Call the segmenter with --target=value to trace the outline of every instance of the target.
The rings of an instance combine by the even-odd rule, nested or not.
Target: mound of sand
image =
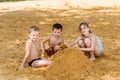
[[[89,72],[89,71],[92,66],[92,62],[79,50],[75,48],[66,48],[65,50],[59,51],[52,57],[53,61],[54,61],[52,67],[48,70],[46,74],[46,78],[48,78],[48,80],[66,80],[66,77],[68,78],[67,80],[79,80],[80,75],[82,78],[83,76],[84,78],[83,73],[88,72]]]

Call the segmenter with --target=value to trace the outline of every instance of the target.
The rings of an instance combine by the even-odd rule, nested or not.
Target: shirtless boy
[[[40,57],[38,49],[38,45],[39,41],[38,43],[39,33],[39,28],[35,26],[31,26],[29,32],[28,37],[29,35],[29,38],[26,43],[25,49],[25,53],[26,53],[23,60],[21,65],[21,69],[24,69],[25,68],[25,64],[28,63],[28,65],[35,68],[44,67],[49,65],[52,63],[49,61],[44,59],[44,60],[41,58]]]
[[[46,56],[51,56],[52,55],[57,51],[60,49],[60,44],[63,43],[64,43],[64,41],[62,37],[61,38],[62,30],[62,25],[58,23],[54,24],[53,25],[52,31],[53,30],[52,34],[47,37],[46,39],[41,42],[42,53],[48,55]],[[47,41],[48,43],[48,45],[44,46],[44,45]]]

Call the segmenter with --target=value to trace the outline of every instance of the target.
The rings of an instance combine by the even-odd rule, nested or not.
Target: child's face
[[[83,25],[81,25],[81,30],[80,28],[81,34],[85,35],[89,33],[89,28],[87,26]]]
[[[55,29],[54,27],[53,34],[55,37],[60,37],[62,32],[61,29]]]
[[[32,41],[37,41],[39,37],[39,32],[37,31],[34,31],[30,32],[29,36]]]

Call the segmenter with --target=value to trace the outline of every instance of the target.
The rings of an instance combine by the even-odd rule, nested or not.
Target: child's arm
[[[29,41],[31,40],[27,41],[25,49],[26,54],[25,55],[21,65],[21,69],[24,69],[25,68],[25,64],[29,58],[30,57],[30,53],[32,45],[31,46],[31,41]]]
[[[79,36],[77,39],[73,41],[69,44],[67,46],[68,48],[76,44],[80,38]]]
[[[59,49],[63,49],[67,48],[67,46],[64,42],[64,41],[63,37],[59,46]]]
[[[46,54],[44,47],[44,43],[50,40],[50,36],[45,39],[46,40],[41,41],[41,45],[42,53],[45,53]]]

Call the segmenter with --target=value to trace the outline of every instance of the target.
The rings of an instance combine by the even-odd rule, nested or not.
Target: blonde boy
[[[28,37],[29,35],[29,38],[26,43],[25,49],[25,53],[26,53],[23,60],[21,65],[21,69],[24,69],[25,68],[25,64],[28,63],[29,65],[29,66],[37,68],[42,67],[43,67],[47,66],[51,64],[51,62],[47,60],[43,60],[42,57],[41,59],[38,51],[38,42],[39,32],[39,28],[35,26],[31,26],[29,32]]]

